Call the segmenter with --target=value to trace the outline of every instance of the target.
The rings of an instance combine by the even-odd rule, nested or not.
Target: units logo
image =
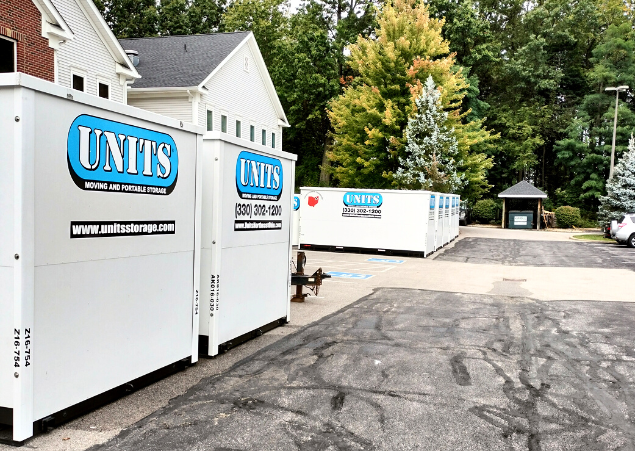
[[[242,151],[237,158],[236,167],[236,185],[239,196],[243,199],[248,199],[274,201],[280,200],[283,186],[283,170],[280,160],[245,151]]]
[[[436,199],[435,195],[431,195],[430,202],[430,208],[432,211],[435,207],[435,203]]]
[[[365,193],[349,192],[344,195],[343,199],[344,205],[351,207],[372,207],[376,208],[380,208],[383,202],[383,198],[381,194],[377,193]]]
[[[70,174],[76,185],[84,190],[137,193],[142,194],[169,195],[174,189],[177,182],[178,168],[178,154],[177,147],[172,137],[167,134],[135,126],[87,115],[80,115],[72,123],[68,134],[67,145],[67,157]]]
[[[450,206],[450,197],[446,197],[445,200],[445,207],[447,210]]]
[[[298,211],[300,208],[300,199],[298,196],[294,196],[294,200],[293,209],[294,211]]]

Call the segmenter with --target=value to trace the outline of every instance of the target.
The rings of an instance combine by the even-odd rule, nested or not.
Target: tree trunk
[[[327,135],[324,146],[324,150],[321,168],[320,169],[319,186],[327,187],[330,186],[330,161],[327,154],[331,147],[332,143],[332,138]]]

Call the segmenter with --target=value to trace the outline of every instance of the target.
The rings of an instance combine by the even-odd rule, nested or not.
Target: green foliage
[[[119,38],[150,37],[160,35],[175,35],[209,33],[218,31],[221,26],[221,21],[227,0],[162,0],[158,2],[154,0],[94,0],[97,6],[115,35]]]
[[[580,209],[575,207],[567,206],[563,206],[556,208],[555,213],[558,228],[569,228],[575,226],[579,226],[581,220]]]
[[[633,0],[542,0],[538,2],[481,0],[395,0],[382,8],[381,0],[307,0],[296,13],[291,10],[288,0],[237,0],[228,5],[227,0],[94,0],[116,36],[121,38],[244,30],[253,30],[291,125],[282,135],[284,149],[298,154],[297,183],[386,188],[395,186],[394,176],[406,154],[405,126],[415,113],[415,102],[428,75],[441,87],[443,111],[448,113],[448,129],[454,128],[463,165],[458,170],[467,182],[461,194],[465,200],[476,201],[492,187],[496,193],[522,179],[531,180],[548,193],[550,209],[567,204],[594,213],[607,189],[616,94],[603,91],[608,86],[629,85],[630,94],[620,94],[616,143],[616,162],[622,160],[630,134],[635,131],[635,25]]]
[[[499,206],[495,200],[491,199],[484,199],[482,200],[478,200],[474,205],[471,212],[473,218],[478,221],[484,223],[488,223],[496,220],[498,216]]]
[[[358,39],[356,44],[350,46],[350,67],[357,74],[346,86],[342,95],[332,101],[329,115],[334,131],[334,147],[329,156],[335,165],[332,173],[341,186],[384,188],[395,186],[394,175],[400,166],[400,159],[405,157],[405,132],[408,119],[415,113],[415,100],[423,90],[423,83],[430,75],[441,90],[441,107],[448,112],[446,127],[453,129],[458,142],[459,160],[464,163],[459,169],[473,189],[475,197],[488,188],[484,173],[492,164],[484,155],[469,153],[472,147],[491,139],[489,132],[483,128],[480,121],[464,123],[460,108],[468,86],[460,68],[455,67],[454,55],[448,53],[448,44],[441,36],[442,21],[430,17],[427,6],[423,3],[415,4],[414,0],[395,0],[393,4],[387,3],[378,15],[378,28],[373,37]]]
[[[235,0],[228,8],[224,16],[225,31],[252,31],[255,37],[263,57],[268,67],[275,67],[277,58],[284,58],[282,51],[282,45],[289,33],[289,17],[283,13],[283,8],[288,8],[287,0]]]
[[[617,219],[625,213],[635,212],[635,139],[632,135],[629,141],[628,150],[615,168],[614,177],[607,184],[607,195],[600,198],[600,206],[598,216],[601,226],[613,219]]]
[[[289,38],[280,42],[284,65],[276,61],[270,66],[271,75],[291,126],[283,135],[283,146],[285,150],[299,155],[296,167],[296,186],[317,186],[320,182],[320,167],[323,161],[330,125],[326,110],[329,101],[341,91],[338,79],[338,50],[329,35],[324,6],[318,3],[309,3],[291,18]]]
[[[158,12],[156,0],[94,0],[95,4],[101,12],[103,16],[115,35],[119,38],[156,36],[158,32],[159,13]]]

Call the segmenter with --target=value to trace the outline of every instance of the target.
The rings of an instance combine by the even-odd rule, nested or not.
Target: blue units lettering
[[[431,210],[435,208],[435,203],[436,199],[434,195],[432,195],[430,199],[430,208]]]
[[[236,185],[239,196],[244,199],[253,199],[273,201],[279,200],[282,192],[283,184],[283,170],[280,160],[249,152],[242,151],[237,158],[236,167]]]
[[[87,115],[80,115],[72,123],[68,134],[67,147],[67,156],[70,174],[77,186],[84,190],[90,190],[162,195],[169,195],[176,186],[178,170],[178,153],[176,144],[170,135],[148,129]]]
[[[295,211],[299,210],[300,206],[300,198],[298,196],[294,196],[294,203],[293,207],[294,211]]]
[[[383,198],[381,194],[377,193],[365,193],[349,192],[344,195],[343,199],[344,205],[352,207],[352,206],[359,207],[380,207],[383,202]]]

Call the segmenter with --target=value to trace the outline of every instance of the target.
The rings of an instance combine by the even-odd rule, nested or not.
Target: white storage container
[[[381,253],[409,253],[424,256],[428,253],[427,246],[427,236],[430,205],[430,192],[424,191],[347,189],[343,188],[320,188],[302,187],[301,191],[300,220],[300,248],[305,249],[327,248],[338,249],[364,249],[377,251]]]
[[[450,206],[452,195],[446,194],[444,207],[443,218],[444,227],[443,234],[443,244],[444,246],[450,242],[451,238],[452,231],[451,218],[450,219],[451,214],[451,210]]]
[[[296,155],[283,152],[218,132],[209,132],[204,136],[202,164],[203,170],[201,241],[201,283],[200,352],[211,356],[270,328],[288,321],[290,306],[291,229]]]
[[[437,209],[437,227],[435,237],[435,248],[438,249],[444,246],[443,238],[444,234],[444,210],[445,194],[437,193],[439,205]]]
[[[293,211],[292,234],[292,245],[296,247],[300,246],[299,245],[300,233],[300,207],[301,203],[299,195],[295,195],[293,202]]]
[[[197,361],[198,327],[196,241],[196,160],[202,137],[199,128],[21,74],[0,74],[0,303],[0,417],[12,419],[14,441],[23,441],[32,435],[34,422],[186,358]]]
[[[453,221],[453,239],[454,239],[459,236],[459,225],[460,203],[460,196],[454,196],[454,206],[453,210],[454,214]]]
[[[426,255],[433,253],[437,249],[435,240],[438,223],[438,215],[437,211],[438,207],[438,196],[436,193],[430,195],[430,200],[429,202],[427,227],[426,248]]]

